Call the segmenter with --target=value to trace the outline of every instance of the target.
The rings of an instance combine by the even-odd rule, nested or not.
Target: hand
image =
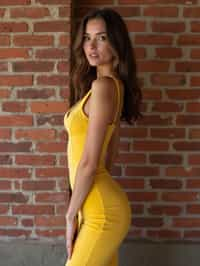
[[[66,247],[67,251],[68,259],[70,259],[72,255],[73,247],[76,234],[76,233],[78,226],[78,221],[77,217],[71,218],[69,218],[66,214]]]

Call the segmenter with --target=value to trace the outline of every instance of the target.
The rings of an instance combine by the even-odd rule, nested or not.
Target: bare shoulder
[[[92,82],[92,93],[97,94],[102,97],[105,98],[107,98],[109,101],[114,98],[113,97],[115,92],[115,82],[111,77],[107,76],[103,76],[103,77],[98,78]]]

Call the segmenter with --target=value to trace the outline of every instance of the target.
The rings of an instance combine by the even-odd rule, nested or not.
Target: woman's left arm
[[[88,125],[85,143],[81,159],[78,165],[76,173],[74,186],[69,205],[66,216],[69,220],[73,220],[77,214],[92,186],[94,179],[95,172],[97,168],[103,145],[108,124],[111,123],[114,114],[115,108],[115,100],[116,91],[114,80],[108,77],[103,77],[96,80],[92,84],[92,91],[90,101]]]

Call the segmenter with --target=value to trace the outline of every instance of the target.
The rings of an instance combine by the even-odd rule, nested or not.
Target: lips
[[[93,54],[89,54],[89,57],[95,58],[93,57],[98,57],[98,54],[94,53]]]

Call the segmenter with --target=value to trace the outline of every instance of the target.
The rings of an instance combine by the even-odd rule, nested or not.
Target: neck
[[[96,69],[97,73],[97,78],[99,78],[103,76],[115,76],[116,74],[112,66],[110,65],[106,65],[102,66],[97,66],[97,71]]]

